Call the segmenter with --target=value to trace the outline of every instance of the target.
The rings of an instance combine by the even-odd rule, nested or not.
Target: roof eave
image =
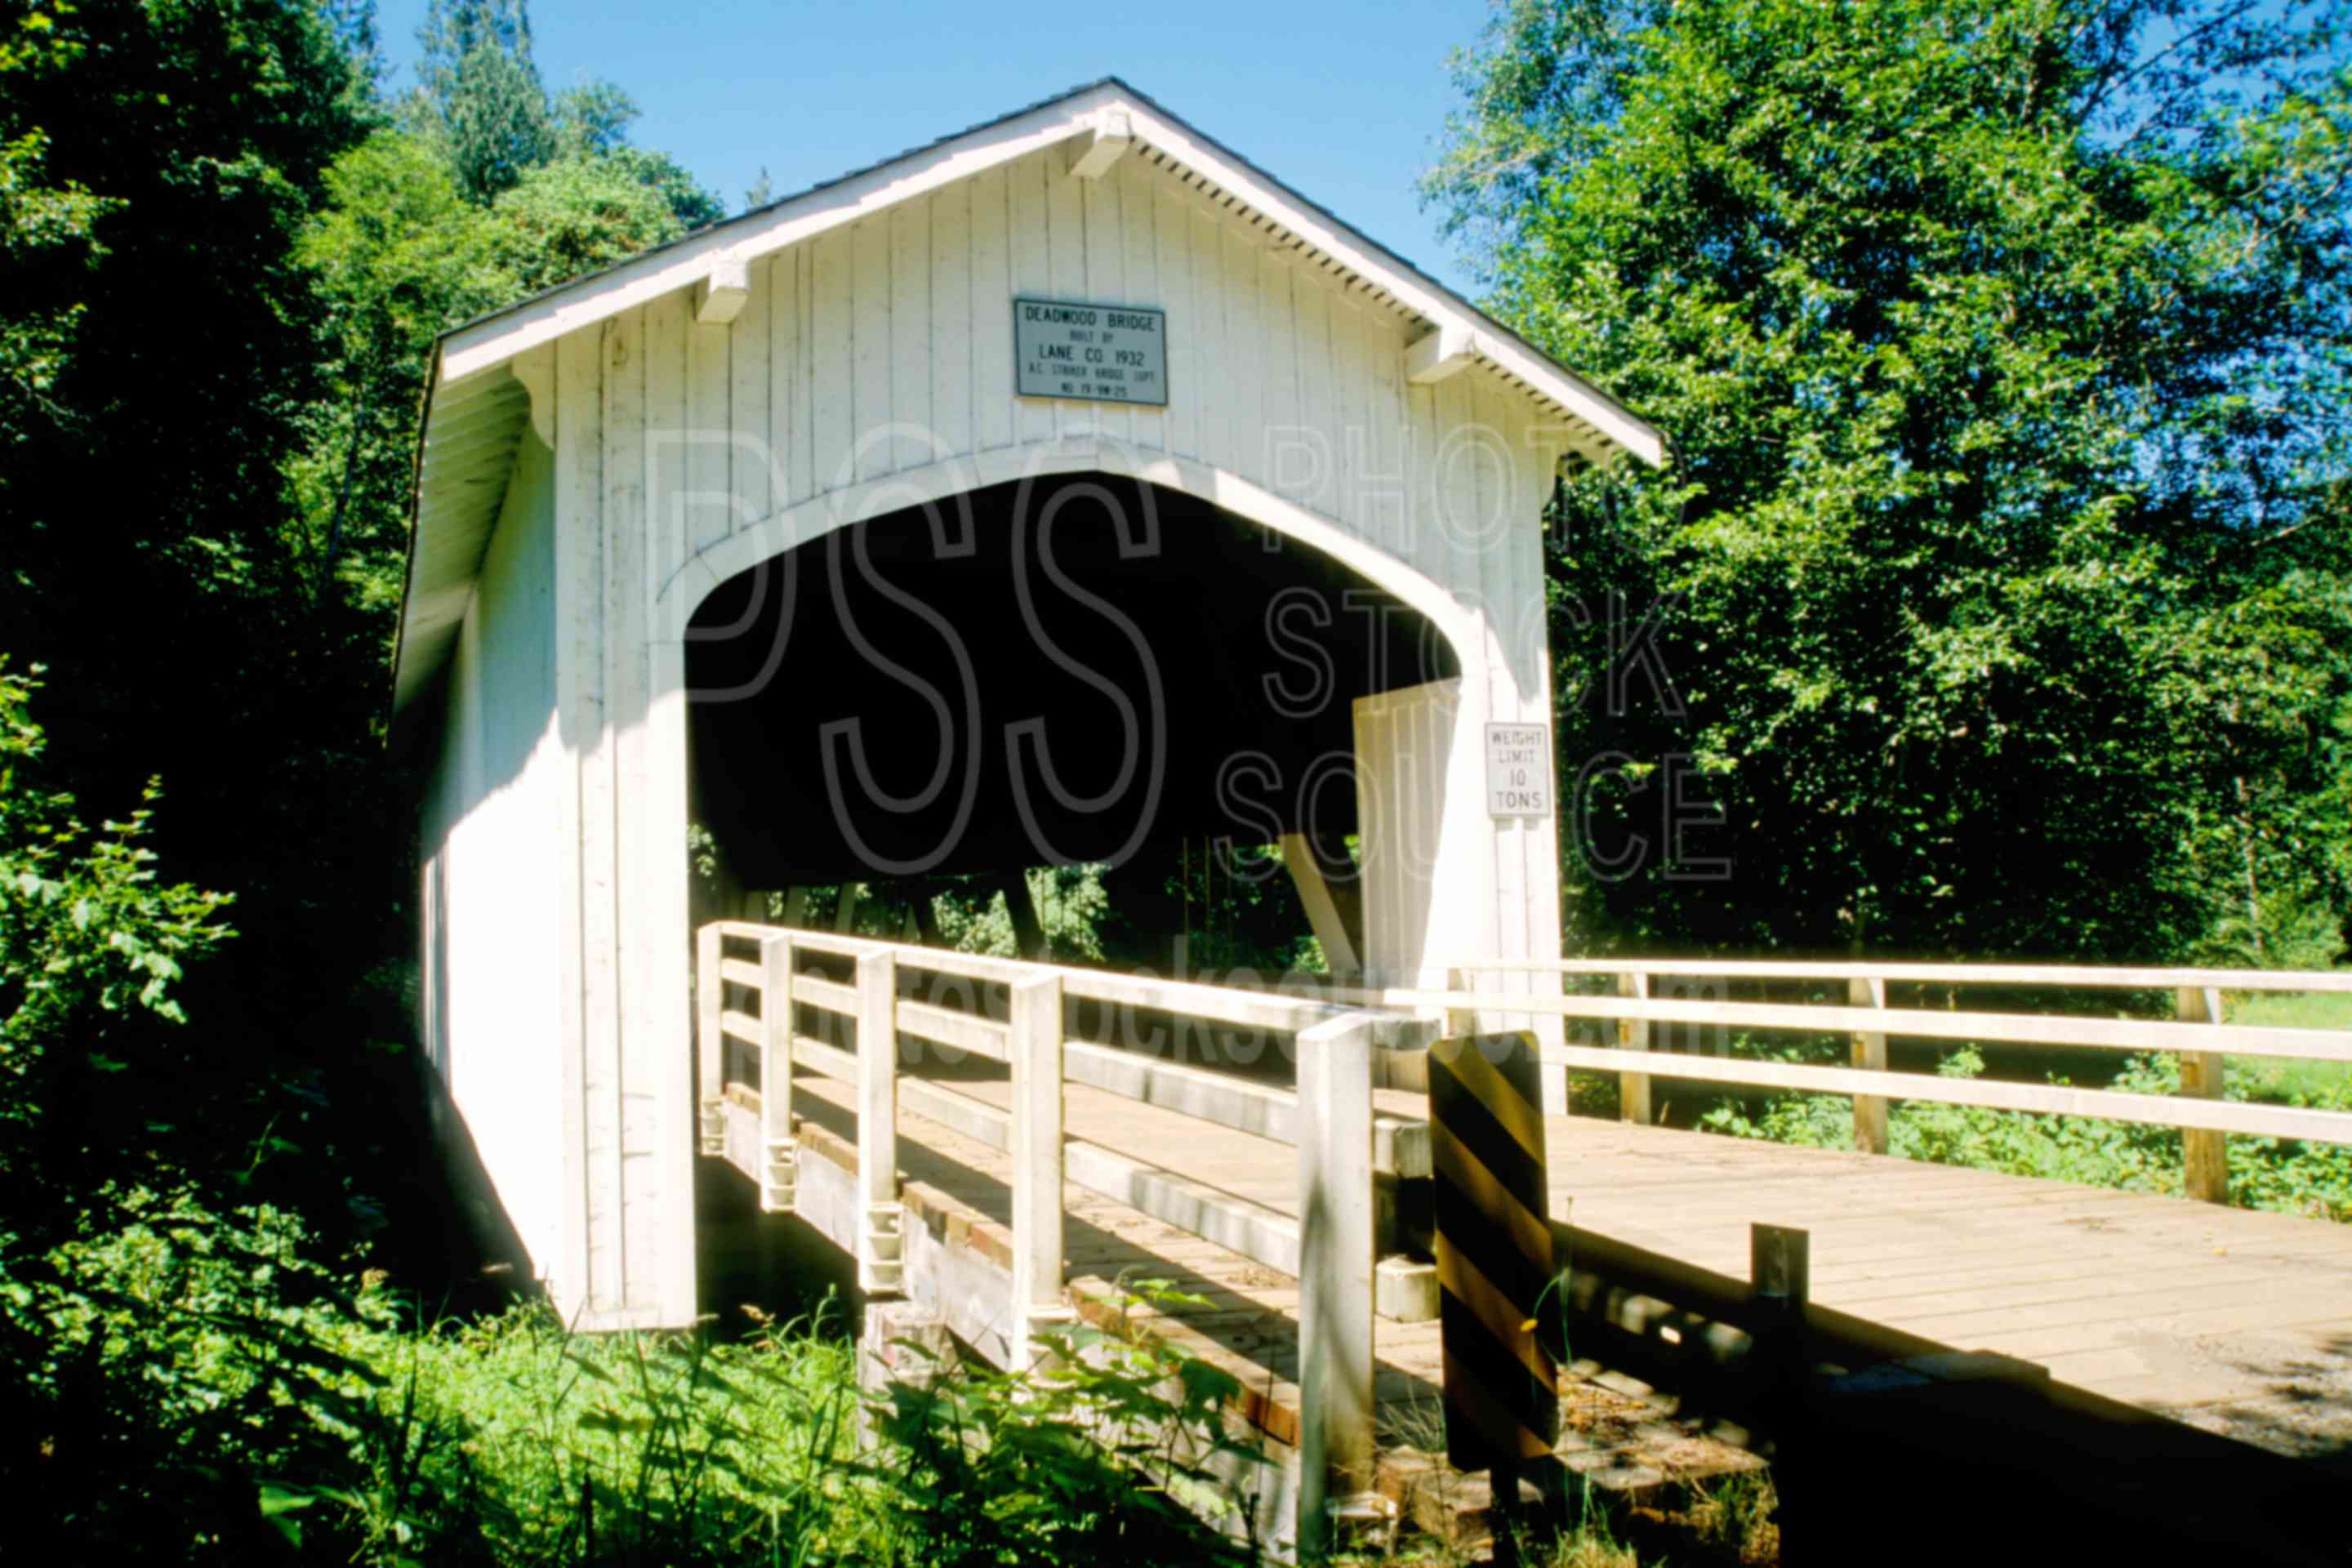
[[[1589,426],[1602,443],[1655,468],[1668,453],[1662,432],[1569,368],[1562,366],[1442,283],[1117,78],[1107,79],[792,195],[456,330],[445,338],[437,360],[439,379],[452,384],[488,371],[526,351],[636,304],[695,285],[722,261],[732,264],[764,257],[945,184],[1087,133],[1108,110],[1129,115],[1134,136],[1279,223],[1309,247],[1370,281],[1435,328],[1472,332],[1477,356]]]

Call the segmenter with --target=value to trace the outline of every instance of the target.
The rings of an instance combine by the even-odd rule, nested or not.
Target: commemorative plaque
[[[1168,401],[1164,311],[1154,309],[1023,299],[1013,300],[1017,395],[1166,406]]]

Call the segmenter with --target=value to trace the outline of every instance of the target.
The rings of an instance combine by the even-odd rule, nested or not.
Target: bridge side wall
[[[701,324],[685,290],[580,330],[515,362],[551,452],[557,761],[549,810],[562,847],[552,877],[562,1039],[560,1219],[557,1300],[588,1326],[688,1321],[695,1310],[684,663],[679,630],[704,593],[732,571],[853,520],[909,504],[894,480],[936,487],[943,461],[989,472],[1042,455],[1101,452],[1107,468],[1160,466],[1213,479],[1215,499],[1276,529],[1303,519],[1416,593],[1434,591],[1464,670],[1459,745],[1478,747],[1485,719],[1549,721],[1538,516],[1567,436],[1546,407],[1482,364],[1423,387],[1403,377],[1407,321],[1158,168],[1129,156],[1096,182],[1071,177],[1057,149],[978,176],[754,264],[748,302],[730,325]],[[1015,295],[1161,306],[1168,313],[1171,405],[1163,410],[1014,398],[1011,303]],[[1446,804],[1475,915],[1456,931],[1465,955],[1556,955],[1559,940],[1556,835],[1549,820],[1526,827],[1488,822],[1482,792],[1454,791]]]
[[[442,744],[431,773],[423,821],[424,1041],[492,1192],[482,1196],[488,1238],[544,1278],[562,1268],[563,1126],[551,1085],[560,1077],[563,1037],[552,1006],[560,964],[554,874],[562,847],[554,814],[562,754],[553,721],[555,669],[551,452],[543,439],[527,431],[446,678]]]

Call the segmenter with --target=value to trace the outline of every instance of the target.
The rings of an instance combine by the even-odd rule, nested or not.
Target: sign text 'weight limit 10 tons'
[[[1485,729],[1489,815],[1497,817],[1544,817],[1553,810],[1550,783],[1550,739],[1547,726],[1490,722]]]
[[[1165,311],[1150,309],[1018,299],[1013,301],[1017,395],[1166,406],[1168,400]]]

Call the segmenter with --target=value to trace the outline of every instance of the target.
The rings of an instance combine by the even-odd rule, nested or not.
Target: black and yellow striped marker
[[[1554,1276],[1536,1041],[1529,1033],[1444,1038],[1431,1048],[1429,1079],[1435,1176],[1435,1254],[1439,1277],[1448,1458],[1458,1470],[1496,1469],[1498,1479],[1552,1451],[1558,1423],[1557,1373],[1537,1331],[1540,1298]]]

